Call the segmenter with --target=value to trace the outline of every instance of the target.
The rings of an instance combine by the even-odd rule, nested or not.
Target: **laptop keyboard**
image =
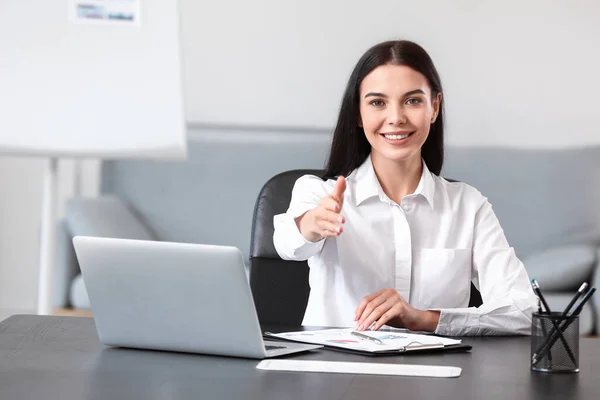
[[[281,346],[269,345],[265,345],[265,349],[267,350],[271,350],[282,349],[286,348],[286,346]]]

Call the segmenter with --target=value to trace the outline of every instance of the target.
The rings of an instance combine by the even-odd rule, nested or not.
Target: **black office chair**
[[[296,180],[306,174],[322,176],[323,170],[291,170],[279,174],[270,179],[262,188],[256,201],[252,224],[250,254],[250,284],[259,319],[261,324],[274,325],[300,326],[304,315],[310,290],[308,281],[309,269],[307,261],[287,261],[281,259],[274,248],[273,239],[274,228],[273,223],[273,217],[286,211],[290,202],[292,189]],[[471,296],[469,306],[477,307],[483,303],[479,291],[471,284]]]

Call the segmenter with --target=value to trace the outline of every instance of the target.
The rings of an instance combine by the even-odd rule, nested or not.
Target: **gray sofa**
[[[189,132],[189,159],[183,162],[131,161],[105,161],[102,166],[101,193],[100,198],[74,198],[68,201],[65,218],[60,221],[56,266],[55,307],[89,308],[89,302],[70,240],[75,235],[87,235],[184,242],[235,245],[248,257],[254,203],[263,184],[272,176],[282,171],[300,168],[323,168],[331,137],[325,133],[241,131],[192,128]],[[442,175],[472,184],[489,198],[509,240],[524,263],[530,275],[538,280],[552,308],[561,311],[581,282],[587,280],[600,287],[600,277],[597,272],[600,256],[600,147],[563,150],[522,150],[498,148],[467,148],[449,147]],[[600,332],[600,322],[596,311],[600,309],[600,296],[595,296],[581,315],[581,334]]]

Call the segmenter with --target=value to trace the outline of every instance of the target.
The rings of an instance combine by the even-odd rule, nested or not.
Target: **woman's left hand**
[[[405,328],[415,331],[435,331],[438,325],[440,312],[428,310],[417,310],[404,300],[395,289],[382,289],[372,294],[364,297],[355,312],[355,321],[357,321],[357,330],[364,330],[373,324],[371,330],[377,330],[385,324],[396,327]]]

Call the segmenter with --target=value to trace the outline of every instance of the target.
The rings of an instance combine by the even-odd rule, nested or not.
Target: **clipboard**
[[[352,329],[328,329],[317,331],[306,331],[275,333],[264,332],[263,337],[268,339],[321,345],[330,350],[362,355],[373,357],[382,356],[452,352],[469,352],[473,347],[459,340],[428,335],[409,333],[373,331],[366,332],[376,338],[380,338],[379,344],[375,344],[370,341],[362,341],[351,335]]]
[[[410,350],[391,350],[376,352],[357,350],[332,346],[324,345],[324,348],[334,351],[349,353],[372,357],[387,356],[410,355],[441,353],[464,352],[468,352],[473,349],[471,345],[461,343],[461,344],[441,346],[437,347],[421,348]]]

